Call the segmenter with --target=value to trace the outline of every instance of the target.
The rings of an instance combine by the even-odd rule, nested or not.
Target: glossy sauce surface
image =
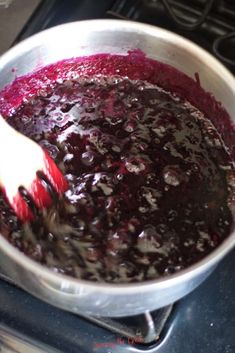
[[[52,86],[48,85],[23,102],[15,110],[8,110],[10,124],[42,145],[63,170],[70,185],[64,200],[38,218],[34,223],[23,226],[18,222],[5,202],[1,198],[1,232],[17,247],[31,257],[57,271],[88,280],[115,282],[129,282],[146,280],[173,273],[194,263],[213,250],[229,235],[232,225],[231,207],[233,195],[234,172],[232,160],[223,141],[212,123],[183,97],[142,79],[132,79],[118,75],[84,74],[78,78],[56,79]]]

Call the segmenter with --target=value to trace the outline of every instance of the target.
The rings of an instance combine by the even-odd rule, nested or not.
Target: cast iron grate
[[[148,344],[153,344],[158,342],[162,337],[165,326],[173,311],[173,304],[163,308],[152,312],[146,312],[142,314],[129,317],[115,318],[109,318],[85,317],[89,320],[102,327],[107,329],[112,332],[116,333],[118,335],[118,339],[117,343],[121,344],[127,341],[130,345],[137,344],[141,345]]]
[[[185,0],[116,0],[113,5],[106,13],[107,17],[132,20],[153,24],[171,30],[188,38],[197,43],[212,53],[225,64],[234,72],[235,68],[235,1],[225,0],[190,0],[190,2]]]

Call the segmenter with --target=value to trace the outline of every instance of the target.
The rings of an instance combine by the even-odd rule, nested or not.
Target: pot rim
[[[95,282],[75,278],[55,272],[43,265],[31,259],[12,245],[0,234],[0,249],[15,262],[22,267],[40,278],[45,278],[60,287],[62,282],[65,282],[76,287],[81,284],[88,289],[92,290],[94,288],[103,292],[115,294],[120,294],[124,289],[127,294],[137,290],[140,292],[145,292],[156,286],[160,288],[168,288],[193,277],[207,270],[209,267],[214,265],[226,255],[235,245],[235,229],[220,245],[209,254],[199,261],[192,265],[174,274],[147,281],[131,283],[117,283]],[[32,47],[33,49],[35,43],[41,43],[50,41],[56,33],[73,27],[82,30],[82,27],[93,26],[97,32],[105,30],[112,31],[116,31],[117,27],[122,31],[127,32],[135,32],[157,37],[174,43],[181,48],[199,57],[205,62],[210,62],[214,71],[220,72],[220,77],[230,85],[234,90],[235,96],[235,80],[233,76],[219,61],[206,51],[189,40],[167,30],[151,25],[121,20],[109,20],[103,19],[101,20],[92,20],[78,21],[60,25],[47,29],[24,40],[9,50],[0,57],[0,70],[15,57],[18,53],[22,53]],[[113,29],[114,22],[116,25]]]

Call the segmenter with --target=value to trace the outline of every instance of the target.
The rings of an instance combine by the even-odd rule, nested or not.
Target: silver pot
[[[195,72],[199,73],[202,87],[211,92],[226,108],[231,117],[235,117],[235,84],[233,76],[214,58],[206,52],[189,41],[177,35],[162,29],[147,25],[125,21],[109,20],[95,20],[66,24],[44,31],[22,42],[3,55],[0,59],[0,88],[13,81],[15,77],[12,68],[16,69],[17,75],[24,75],[34,70],[41,64],[45,65],[62,59],[98,53],[126,54],[128,50],[139,48],[151,58],[170,64],[193,78]],[[92,315],[111,316],[115,317],[132,315],[159,308],[176,301],[194,289],[210,274],[217,264],[235,244],[235,234],[233,233],[214,251],[201,261],[183,271],[168,277],[137,284],[108,284],[96,283],[75,279],[55,273],[28,258],[7,242],[4,238],[0,236],[0,266],[18,285],[39,298],[61,308],[84,315]]]

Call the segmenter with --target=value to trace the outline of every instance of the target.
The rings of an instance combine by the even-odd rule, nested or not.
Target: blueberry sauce
[[[43,146],[64,172],[70,186],[63,199],[41,214],[34,222],[22,225],[16,218],[4,199],[0,197],[0,231],[10,242],[30,257],[56,271],[87,280],[113,282],[134,282],[157,278],[180,270],[196,262],[212,251],[230,234],[233,223],[235,177],[232,157],[234,137],[234,131],[231,123],[228,135],[229,119],[221,106],[198,86],[198,108],[192,99],[168,80],[168,86],[160,84],[156,72],[154,81],[147,74],[153,70],[153,61],[132,53],[137,67],[145,59],[145,70],[140,73],[119,65],[128,63],[129,57],[113,56],[113,61],[120,64],[106,72],[111,55],[93,56],[93,68],[89,70],[91,58],[60,63],[23,78],[18,79],[0,94],[0,109],[11,125]],[[170,77],[181,76],[181,82],[190,81],[191,95],[198,84],[172,68],[156,62],[162,68],[160,76]],[[222,123],[209,120],[210,101],[214,119],[221,111],[224,116],[220,135],[217,130]],[[204,110],[200,98],[208,101]],[[100,57],[106,64],[101,71]],[[17,97],[15,87],[20,93]]]

